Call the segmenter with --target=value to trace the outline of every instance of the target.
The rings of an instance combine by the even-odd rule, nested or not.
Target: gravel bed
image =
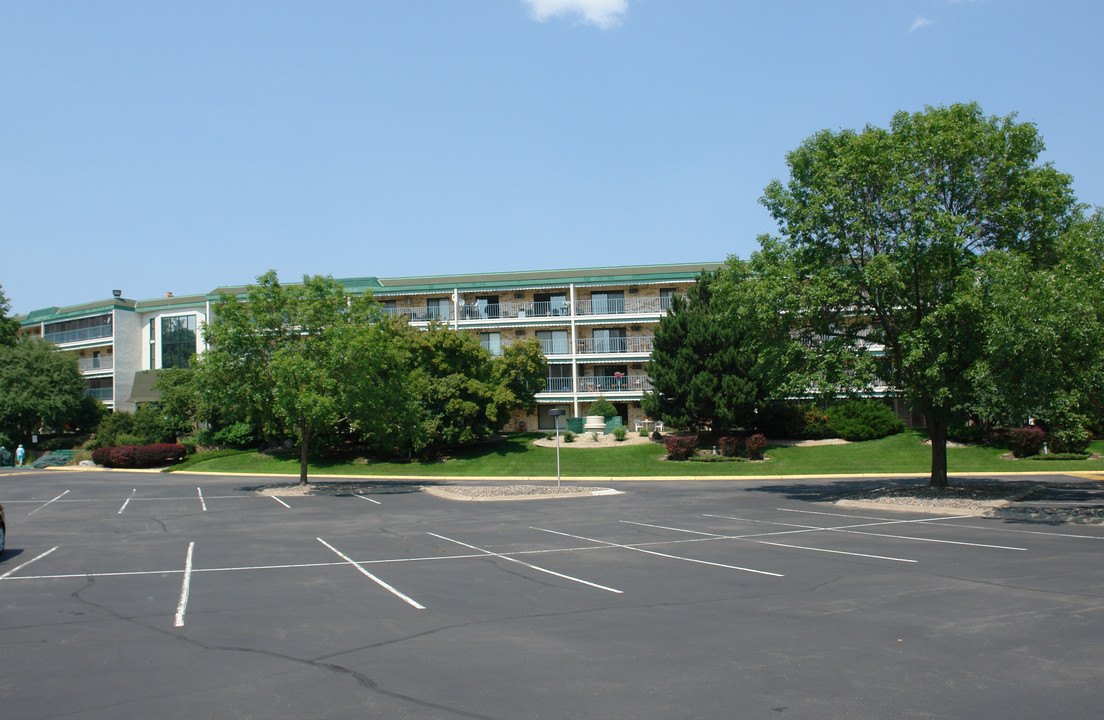
[[[572,486],[536,485],[528,485],[519,484],[513,485],[493,486],[489,485],[471,486],[459,486],[453,485],[437,488],[450,494],[473,498],[508,498],[559,495],[586,494],[590,495],[604,490],[603,488]]]
[[[1069,489],[1100,489],[1104,484],[1056,483],[977,483],[953,485],[940,489],[924,485],[881,488],[838,500],[837,504],[854,507],[866,505],[921,512],[958,511],[969,515],[1051,523],[1083,523],[1104,524],[1104,508],[1077,506],[1015,506],[1014,503],[1027,499],[1037,491],[1046,488]]]

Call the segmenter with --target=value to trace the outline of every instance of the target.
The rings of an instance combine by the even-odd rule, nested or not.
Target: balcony
[[[577,378],[578,393],[596,393],[607,394],[615,397],[620,393],[638,394],[653,390],[648,375],[638,374],[632,375],[594,376]],[[574,384],[571,378],[556,377],[547,379],[547,385],[541,394],[572,393]]]
[[[91,373],[105,371],[111,371],[113,368],[113,356],[105,356],[107,357],[89,358],[78,358],[78,366],[80,371],[86,373]]]
[[[600,354],[651,354],[653,347],[654,336],[647,336],[622,337],[600,338],[583,338],[577,340],[577,353],[581,355]]]
[[[632,314],[665,314],[671,302],[669,297],[631,297],[622,299],[614,298],[603,300],[579,300],[576,304],[576,315],[581,316]]]
[[[85,390],[85,395],[91,397],[95,398],[103,402],[113,402],[113,388],[107,387],[109,388],[90,388]]]
[[[44,334],[44,339],[58,345],[67,343],[80,342],[95,339],[112,337],[112,324],[93,327],[82,328],[66,331]]]

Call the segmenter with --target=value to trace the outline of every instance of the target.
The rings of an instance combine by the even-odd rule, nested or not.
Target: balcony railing
[[[648,314],[665,313],[670,306],[670,297],[631,297],[629,298],[614,298],[603,300],[588,299],[576,301],[576,314],[581,316],[600,315],[635,314]]]
[[[545,389],[541,392],[552,393],[560,393],[571,392],[573,384],[571,378],[557,377],[548,377]]]
[[[572,315],[570,302],[562,301],[518,301],[489,304],[466,304],[459,307],[456,316],[459,321],[479,321],[503,319],[520,319],[558,317],[568,317]],[[634,297],[625,299],[591,300],[581,300],[576,303],[575,316],[636,314],[663,314],[670,307],[670,298]],[[413,322],[424,322],[432,320],[452,322],[454,312],[452,307],[423,306],[419,307],[400,307],[382,308],[385,314],[396,317],[404,317]]]
[[[108,357],[88,358],[79,358],[78,363],[79,369],[83,372],[87,372],[108,371],[113,369],[113,357],[107,356]]]
[[[561,355],[570,355],[570,341],[566,338],[561,339],[540,339],[543,354],[546,356]]]
[[[55,344],[60,344],[83,341],[101,338],[108,338],[112,337],[112,324],[92,327],[76,329],[67,331],[44,334],[44,339]]]
[[[623,375],[579,377],[577,381],[578,393],[598,393],[615,395],[619,393],[638,393],[651,391],[652,385],[647,375],[639,374]],[[574,383],[571,378],[548,378],[546,388],[541,392],[546,393],[565,393],[572,392]]]
[[[577,353],[582,354],[645,354],[652,353],[654,336],[635,336],[633,337],[594,338],[583,338],[577,340]]]
[[[91,397],[92,397],[104,402],[109,402],[113,401],[113,388],[91,388],[85,390],[85,395]]]

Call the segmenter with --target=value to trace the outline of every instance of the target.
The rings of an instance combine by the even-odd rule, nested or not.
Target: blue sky
[[[973,0],[411,0],[74,2],[9,2],[0,3],[0,282],[16,313],[110,297],[114,288],[135,299],[203,292],[248,281],[272,267],[287,281],[315,273],[337,277],[399,276],[707,261],[754,252],[758,235],[776,228],[758,200],[769,180],[786,176],[785,154],[819,129],[886,125],[894,112],[976,99],[987,113],[1036,122],[1048,145],[1044,160],[1073,175],[1082,202],[1104,205],[1104,142],[1100,128],[1104,3],[1086,1]]]

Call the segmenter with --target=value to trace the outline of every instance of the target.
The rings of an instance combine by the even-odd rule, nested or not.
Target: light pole
[[[558,425],[559,417],[565,415],[565,410],[557,408],[549,410],[549,415],[553,417],[555,426],[556,442],[557,472],[557,487],[560,488],[560,443]]]

